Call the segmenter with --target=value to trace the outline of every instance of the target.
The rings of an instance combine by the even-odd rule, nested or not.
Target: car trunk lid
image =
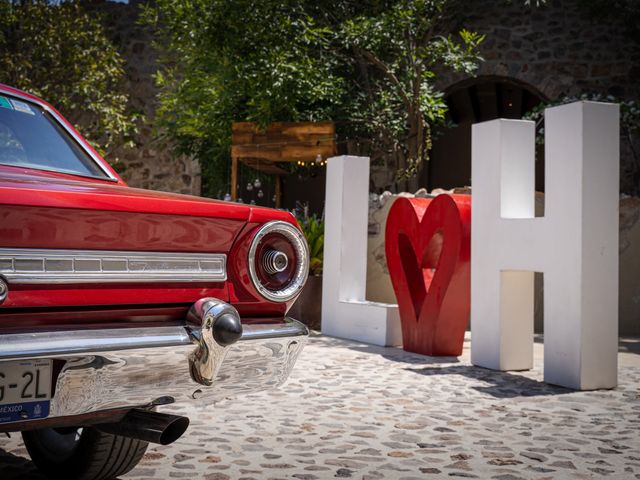
[[[83,260],[74,266],[102,271],[100,256],[104,253],[105,258],[134,257],[142,252],[158,256],[154,268],[179,266],[174,257],[196,257],[200,269],[213,256],[224,260],[251,213],[250,206],[194,197],[136,189],[103,181],[87,181],[14,167],[0,167],[0,258],[0,275],[8,271],[7,258],[13,252],[38,252],[33,263],[23,263],[21,268],[33,268],[36,275],[47,269],[47,252],[67,254]],[[130,281],[88,281],[81,275],[78,282],[9,282],[9,294],[1,306],[4,319],[22,319],[21,324],[37,317],[46,323],[56,316],[81,322],[88,317],[108,319],[105,310],[118,309],[118,318],[141,322],[149,319],[178,318],[183,307],[204,296],[215,296],[221,299],[229,299],[225,278],[188,281],[178,275],[162,280],[134,278]],[[87,313],[82,315],[66,315],[71,309]],[[148,266],[137,264],[143,274]],[[143,307],[147,314],[139,315],[138,309]],[[94,267],[90,259],[99,261]]]

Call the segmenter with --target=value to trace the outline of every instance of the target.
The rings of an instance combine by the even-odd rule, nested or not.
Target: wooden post
[[[275,208],[281,208],[281,200],[282,190],[281,179],[281,175],[276,175],[275,178]]]
[[[232,200],[235,201],[237,200],[237,193],[238,171],[238,158],[235,156],[232,157],[231,176],[231,185],[230,192]]]

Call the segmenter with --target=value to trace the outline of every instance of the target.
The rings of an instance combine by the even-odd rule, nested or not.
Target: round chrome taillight
[[[251,280],[254,286],[262,296],[269,300],[277,302],[285,302],[295,297],[302,289],[307,279],[309,266],[309,255],[306,241],[302,233],[296,227],[286,222],[280,221],[268,222],[260,228],[253,239],[249,250],[248,261]]]
[[[2,304],[7,297],[9,289],[7,284],[4,280],[4,279],[0,277],[0,304]]]
[[[262,258],[262,262],[263,268],[268,274],[274,275],[282,272],[286,270],[289,262],[288,256],[283,252],[276,250],[266,250]]]

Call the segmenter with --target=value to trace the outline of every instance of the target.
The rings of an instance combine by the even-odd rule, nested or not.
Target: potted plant
[[[310,265],[309,268],[309,276],[306,285],[295,303],[292,307],[289,313],[292,317],[304,323],[312,330],[320,330],[321,320],[322,288],[323,255],[324,245],[324,219],[313,215],[300,215],[296,218],[306,238],[309,248]]]

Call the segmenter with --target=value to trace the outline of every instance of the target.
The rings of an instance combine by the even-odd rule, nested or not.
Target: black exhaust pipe
[[[189,426],[189,419],[186,417],[173,415],[138,409],[133,409],[126,414],[120,422],[95,425],[96,428],[106,433],[128,437],[163,445],[167,445],[172,443],[182,436]]]

